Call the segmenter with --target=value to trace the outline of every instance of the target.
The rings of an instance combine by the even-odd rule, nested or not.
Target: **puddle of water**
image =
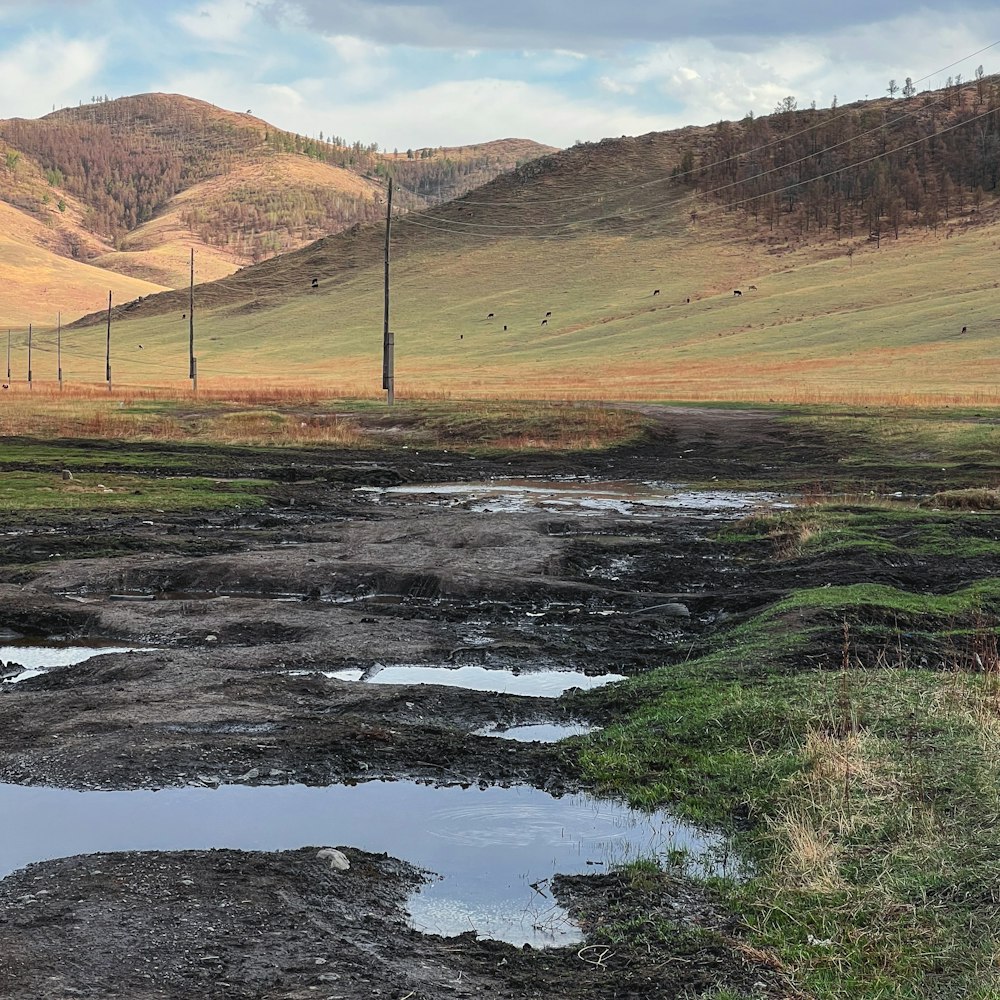
[[[162,601],[181,602],[200,602],[229,600],[236,599],[270,601],[291,603],[305,601],[308,595],[301,593],[271,593],[231,591],[122,591],[106,593],[91,592],[83,596],[66,593],[61,596],[77,600],[91,601],[104,600],[123,602],[158,602]]]
[[[533,788],[441,788],[402,781],[319,788],[302,786],[171,788],[158,791],[80,792],[53,788],[0,785],[0,812],[5,818],[0,844],[0,877],[33,862],[83,854],[124,851],[208,850],[215,848],[274,851],[311,846],[350,846],[398,857],[441,876],[413,893],[409,902],[411,922],[419,930],[451,936],[473,928],[482,936],[533,947],[581,941],[581,932],[552,898],[547,882],[553,875],[601,872],[612,864],[684,850],[693,873],[739,875],[720,835],[703,833],[665,813],[647,814],[581,795],[556,798]]]
[[[129,647],[104,643],[81,644],[51,641],[27,642],[22,641],[15,645],[0,646],[0,663],[14,664],[8,669],[23,668],[9,676],[2,676],[8,671],[0,669],[3,684],[14,684],[42,674],[52,669],[77,665],[99,655],[111,653],[144,652],[153,651],[148,648]]]
[[[503,729],[492,727],[479,730],[473,735],[522,742],[554,743],[569,737],[589,734],[597,731],[599,727],[581,723],[558,724],[554,723],[545,723],[520,726]]]
[[[362,487],[358,491],[368,492],[378,497],[389,495],[422,496],[436,498],[451,505],[460,503],[475,512],[518,513],[542,511],[590,516],[611,513],[643,516],[655,508],[695,512],[718,517],[735,517],[756,509],[793,506],[777,493],[716,490],[706,491],[684,490],[675,485],[649,482],[600,482],[516,480],[512,479],[475,483],[449,483],[417,486],[407,485],[382,488]]]
[[[593,689],[626,679],[623,675],[613,674],[591,676],[575,671],[535,671],[515,673],[511,670],[486,668],[479,666],[459,666],[393,665],[374,670],[346,669],[322,673],[326,677],[344,681],[396,685],[422,685],[433,684],[486,692],[542,697],[557,697],[572,688]]]

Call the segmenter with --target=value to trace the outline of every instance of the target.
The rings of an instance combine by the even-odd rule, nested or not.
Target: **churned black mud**
[[[823,567],[749,559],[716,540],[725,520],[788,501],[771,484],[820,478],[837,459],[826,441],[789,432],[763,414],[664,410],[645,443],[604,455],[469,457],[455,454],[375,453],[218,452],[204,474],[271,478],[267,509],[245,512],[10,518],[0,539],[0,646],[27,651],[40,638],[75,645],[111,641],[134,652],[102,651],[69,666],[24,671],[9,654],[0,701],[0,783],[82,790],[158,789],[193,786],[324,786],[386,779],[452,786],[529,786],[557,795],[582,791],[572,744],[501,738],[507,728],[540,725],[599,727],[614,717],[614,701],[582,700],[576,691],[691,656],[716,631],[800,585],[878,580],[887,570],[873,560]],[[543,890],[577,921],[573,942],[524,948],[469,931],[455,938],[420,932],[408,920],[407,898],[430,875],[401,858],[367,853],[367,844],[308,842],[293,850],[153,850],[39,859],[0,880],[0,997],[189,998],[672,997],[722,986],[782,995],[772,968],[740,944],[738,926],[684,873],[633,878],[626,872],[557,878]],[[405,668],[469,669],[471,687],[407,682]],[[613,930],[639,911],[674,934],[650,938]],[[325,846],[339,847],[351,864],[341,872],[316,854]],[[742,491],[687,488],[714,478],[751,484]],[[890,583],[921,569],[901,566]]]

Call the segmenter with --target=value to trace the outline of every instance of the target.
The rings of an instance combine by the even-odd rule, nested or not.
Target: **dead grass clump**
[[[785,887],[826,894],[839,891],[844,885],[839,866],[841,850],[836,832],[819,816],[802,806],[792,806],[781,813],[771,824],[771,831],[781,848],[777,854],[776,868]]]
[[[935,494],[920,505],[923,507],[964,510],[1000,510],[1000,489],[973,488],[943,491]]]
[[[219,443],[245,445],[299,444],[331,445],[341,447],[353,447],[364,443],[365,436],[355,423],[324,415],[308,415],[284,414],[271,410],[252,410],[208,416],[196,421],[192,432],[200,439]]]

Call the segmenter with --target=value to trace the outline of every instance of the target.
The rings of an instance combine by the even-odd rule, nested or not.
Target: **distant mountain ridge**
[[[454,149],[411,150],[401,154],[380,153],[375,147],[300,136],[278,128],[249,113],[231,112],[182,95],[146,94],[58,110],[38,120],[10,119],[0,122],[0,199],[44,224],[52,234],[47,250],[168,287],[182,283],[184,276],[182,245],[199,244],[202,276],[214,278],[381,215],[384,186],[389,175],[397,179],[397,204],[404,212],[448,200],[552,148],[525,140],[505,140]]]

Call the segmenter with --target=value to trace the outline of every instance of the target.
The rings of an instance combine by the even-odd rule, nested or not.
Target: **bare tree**
[[[975,71],[975,76],[977,91],[977,96],[978,104],[981,105],[984,103],[984,99],[985,85],[984,80],[985,74],[983,65],[980,64]]]
[[[907,99],[912,98],[916,92],[916,88],[911,77],[906,77],[902,91],[903,97]]]
[[[896,94],[900,88],[895,79],[890,79],[887,90],[890,98],[894,98]]]

